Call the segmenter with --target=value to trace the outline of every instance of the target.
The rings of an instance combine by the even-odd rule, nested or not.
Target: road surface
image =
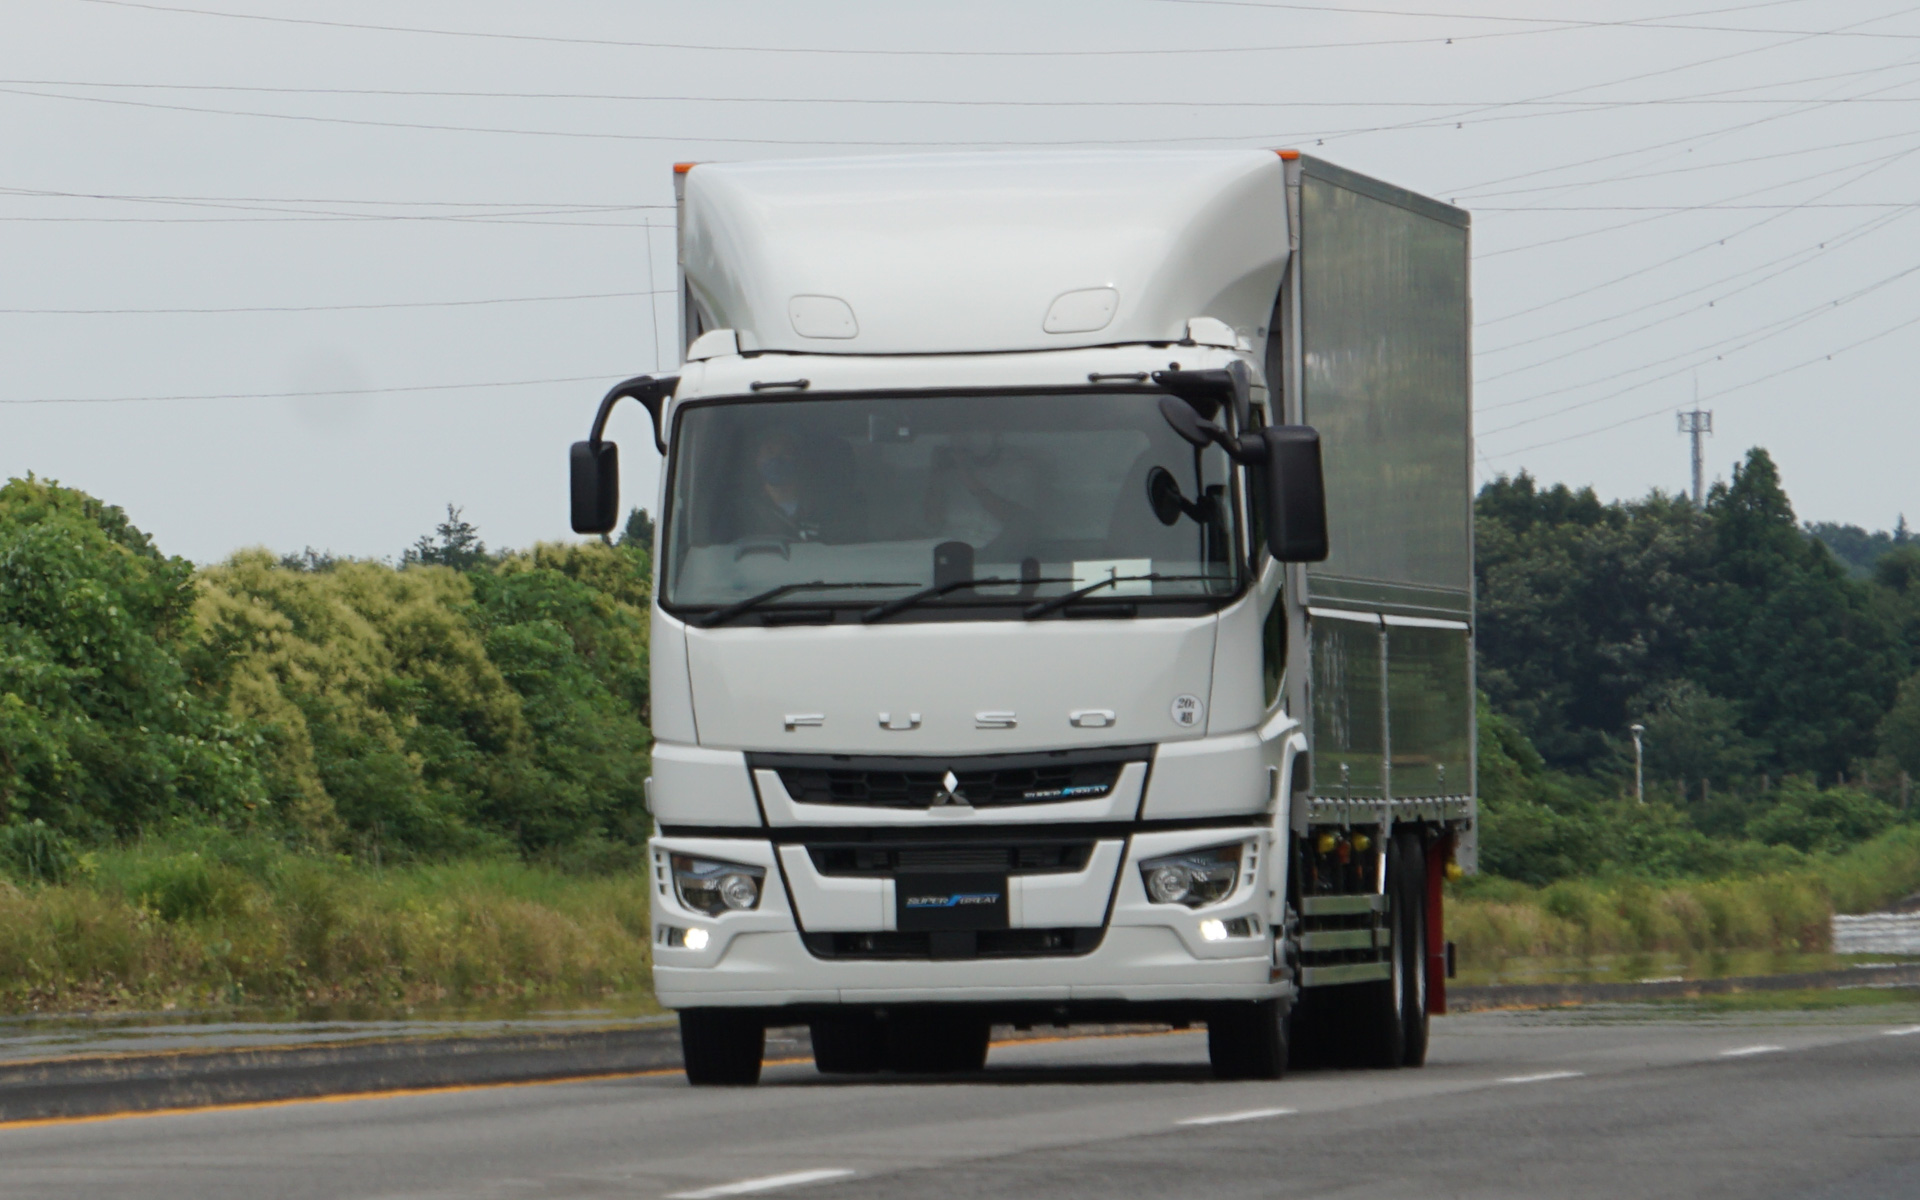
[[[498,1200],[617,1197],[707,1200],[733,1195],[918,1198],[1315,1197],[1920,1197],[1920,1009],[1895,1005],[1842,1012],[1710,1018],[1626,1009],[1465,1015],[1438,1020],[1426,1070],[1304,1072],[1275,1083],[1216,1083],[1206,1076],[1203,1032],[996,1044],[986,1074],[967,1081],[822,1078],[804,1060],[771,1064],[760,1089],[689,1089],[677,1074],[288,1103],[197,1112],[0,1127],[0,1196],[164,1200],[399,1198]]]

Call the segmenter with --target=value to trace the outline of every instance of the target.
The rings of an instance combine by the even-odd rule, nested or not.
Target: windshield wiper
[[[1029,606],[1023,613],[1024,619],[1031,620],[1047,616],[1071,605],[1101,589],[1122,583],[1149,582],[1215,581],[1218,577],[1206,575],[1169,575],[1153,573],[1133,576],[1112,576],[1076,590]]]
[[[697,623],[705,629],[718,626],[765,603],[794,592],[810,590],[825,590],[894,587],[913,587],[913,583],[887,582],[840,582],[812,581],[780,585],[716,610],[699,619]]]
[[[1009,579],[991,577],[982,579],[957,580],[927,588],[884,603],[862,613],[862,621],[868,623],[877,622],[928,600],[939,598],[956,591],[980,587],[1001,586],[1029,588],[1044,583],[1072,583],[1072,579],[1056,578],[1031,578]]]

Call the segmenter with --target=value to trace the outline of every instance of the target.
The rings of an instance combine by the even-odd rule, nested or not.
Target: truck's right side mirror
[[[1270,553],[1279,562],[1323,562],[1329,555],[1325,491],[1318,433],[1311,425],[1266,426],[1257,433],[1265,448],[1263,464],[1266,536]]]
[[[570,450],[571,524],[574,532],[584,534],[604,534],[613,531],[618,519],[619,490],[617,445],[611,442],[578,441],[572,444]]]

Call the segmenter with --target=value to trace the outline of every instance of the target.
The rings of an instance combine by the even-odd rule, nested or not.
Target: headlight
[[[1147,860],[1140,863],[1144,887],[1150,899],[1155,903],[1184,905],[1196,908],[1222,900],[1233,891],[1244,845],[1235,843]]]
[[[760,897],[765,868],[675,854],[671,858],[675,890],[680,903],[688,909],[709,915],[756,908]]]

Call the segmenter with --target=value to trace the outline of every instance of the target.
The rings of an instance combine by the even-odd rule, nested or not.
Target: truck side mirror
[[[1308,425],[1263,427],[1256,436],[1264,446],[1264,490],[1267,541],[1270,553],[1279,562],[1318,562],[1326,560],[1329,554],[1324,481],[1318,432]]]
[[[605,534],[612,531],[618,520],[619,490],[617,446],[602,439],[613,406],[622,398],[637,399],[651,415],[656,446],[664,453],[663,407],[677,386],[678,376],[639,376],[620,383],[608,392],[599,406],[588,441],[572,443],[570,455],[571,526],[576,533]]]
[[[618,516],[619,492],[617,444],[610,442],[579,441],[572,444],[570,453],[571,524],[574,532],[584,534],[605,534],[614,530]]]

